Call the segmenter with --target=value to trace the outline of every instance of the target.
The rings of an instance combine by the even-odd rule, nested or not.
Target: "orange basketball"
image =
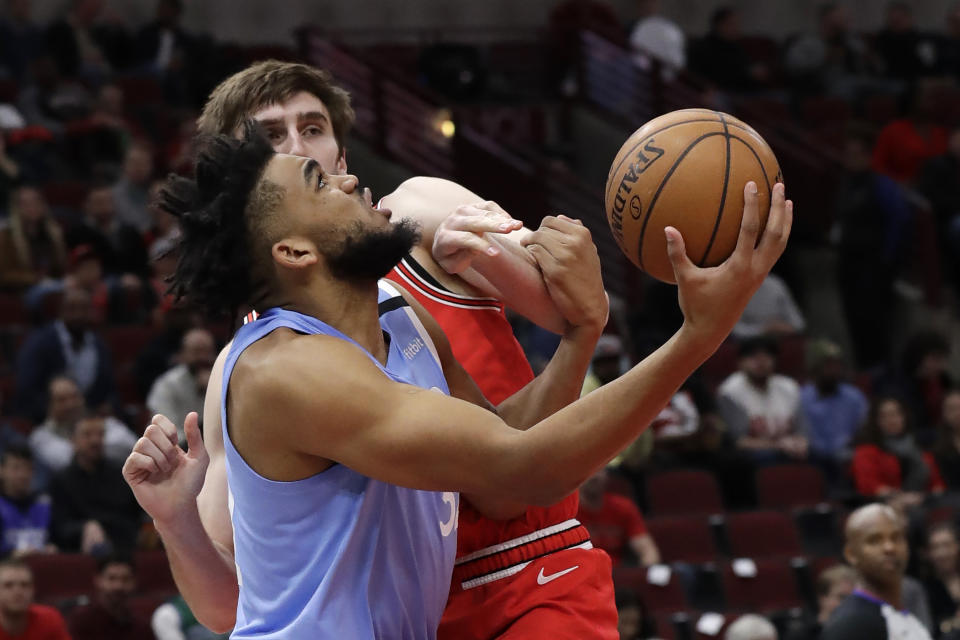
[[[629,137],[615,157],[606,182],[605,206],[609,224],[617,243],[632,262],[656,279],[671,283],[676,281],[667,255],[664,228],[671,225],[681,231],[689,258],[698,266],[716,266],[725,260],[735,249],[742,217],[744,185],[752,179],[758,186],[761,223],[765,227],[773,184],[782,180],[778,162],[769,146],[755,130],[740,120],[725,113],[704,109],[686,109],[665,114],[650,121]]]

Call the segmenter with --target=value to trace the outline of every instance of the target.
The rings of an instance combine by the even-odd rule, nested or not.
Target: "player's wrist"
[[[203,526],[195,502],[192,506],[188,504],[173,513],[160,518],[154,516],[153,521],[154,526],[161,538],[165,540],[174,539],[186,539],[198,531],[203,531]]]

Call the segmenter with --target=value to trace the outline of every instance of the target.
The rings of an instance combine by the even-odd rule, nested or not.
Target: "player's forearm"
[[[504,237],[493,234],[486,234],[486,238],[502,250],[497,256],[478,255],[474,257],[469,268],[459,275],[470,284],[498,298],[508,307],[543,328],[561,335],[567,326],[566,321],[558,311],[544,283],[541,271],[527,249],[519,244],[514,234]]]
[[[721,340],[697,338],[683,328],[659,349],[618,379],[600,388],[541,422],[522,434],[511,451],[509,463],[514,470],[516,483],[524,498],[534,504],[550,504],[571,492],[599,467],[611,459],[637,437],[659,413],[686,378],[715,351]]]
[[[578,399],[583,387],[583,382],[599,337],[601,329],[586,327],[570,328],[564,335],[554,355],[542,373],[519,391],[502,402],[498,407],[498,414],[511,427],[522,430],[528,429]]]
[[[214,544],[204,528],[198,511],[194,509],[189,513],[182,514],[173,522],[167,523],[155,522],[158,531],[162,537],[175,582],[191,610],[202,624],[215,632],[223,633],[232,629],[235,623],[238,594],[237,576],[234,565]]]

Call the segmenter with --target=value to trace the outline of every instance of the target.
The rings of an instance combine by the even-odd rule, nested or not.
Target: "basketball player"
[[[433,638],[453,563],[456,497],[451,490],[474,495],[478,504],[496,504],[504,495],[525,503],[548,504],[565,495],[636,436],[684,380],[726,337],[745,305],[784,248],[793,212],[777,185],[766,231],[759,243],[756,186],[747,184],[742,234],[732,257],[719,268],[698,269],[687,257],[677,230],[667,230],[668,250],[677,280],[685,324],[666,344],[623,377],[545,419],[508,400],[494,411],[453,358],[442,331],[412,298],[411,326],[425,347],[411,351],[384,334],[378,314],[377,280],[412,247],[416,230],[410,222],[392,225],[358,195],[355,177],[324,174],[314,160],[272,153],[266,142],[248,134],[243,142],[221,136],[198,166],[199,185],[181,178],[168,189],[167,208],[181,213],[184,235],[174,287],[215,311],[249,305],[268,311],[237,332],[224,369],[220,410],[233,517],[240,599],[234,638],[286,637]],[[196,450],[191,481],[165,483],[191,457],[174,446],[175,430],[152,425],[135,448],[125,471],[145,509],[159,521],[172,517],[171,502],[189,503],[205,464]],[[195,420],[188,424],[192,446],[200,442]],[[192,492],[176,491],[175,484],[192,484]]]
[[[547,284],[533,253],[516,242],[518,224],[494,206],[460,207],[481,200],[476,195],[449,181],[414,177],[384,199],[396,218],[411,217],[421,223],[424,237],[390,276],[429,308],[451,338],[453,351],[490,401],[499,404],[534,378],[504,315],[504,303],[543,326],[561,333],[569,329],[587,335],[603,330],[607,306],[599,276],[599,262],[588,232],[580,225],[562,217],[546,219],[541,230],[532,235],[545,248]],[[616,638],[616,618],[608,560],[600,551],[548,553],[571,546],[590,546],[586,531],[574,520],[577,507],[575,491],[556,506],[528,508],[520,504],[494,512],[486,505],[485,513],[501,517],[520,516],[502,523],[482,518],[471,505],[464,504],[458,538],[461,556],[475,555],[476,560],[463,563],[457,574],[505,569],[500,580],[468,590],[455,586],[456,614],[441,629],[441,637],[491,638],[512,624],[523,630],[517,619],[528,617],[531,625],[543,626],[534,613],[547,610],[572,637]],[[348,96],[331,82],[327,73],[302,65],[266,61],[228,78],[213,93],[198,123],[204,133],[233,133],[250,115],[260,121],[276,150],[311,157],[332,174],[347,171],[343,142],[353,118]],[[233,574],[232,542],[218,414],[214,410],[205,420],[205,443],[212,459],[199,503],[203,525],[228,562],[213,554],[183,562],[170,532],[164,537],[178,585],[200,620],[212,628],[231,629],[237,604],[236,578]],[[579,397],[584,362],[556,362],[552,384],[544,385],[536,404],[542,409],[559,408]],[[578,564],[576,573],[531,590],[544,563],[557,563],[560,570]],[[524,605],[507,610],[494,602],[491,609],[509,616],[493,616],[479,601],[496,592],[517,604],[522,593]],[[509,591],[516,578],[510,576],[533,556],[545,557],[527,566],[524,583]],[[183,547],[193,553],[210,548],[210,542],[185,541]],[[224,358],[219,359],[209,389],[217,389]],[[565,317],[557,312],[552,296],[566,302]],[[482,549],[503,544],[503,553],[482,553]],[[496,239],[479,235],[486,231],[510,236]],[[588,360],[593,348],[588,339],[583,352]],[[518,546],[513,540],[529,536],[530,543]],[[177,518],[180,525],[196,519]],[[558,608],[549,603],[569,600]],[[467,573],[460,584],[475,577]],[[191,530],[199,538],[202,528]]]

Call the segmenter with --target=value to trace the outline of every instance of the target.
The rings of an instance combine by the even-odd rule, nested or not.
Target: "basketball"
[[[733,251],[737,242],[744,204],[743,187],[749,181],[754,181],[758,188],[761,229],[766,225],[773,185],[782,180],[778,162],[771,148],[755,130],[734,116],[706,109],[684,109],[665,114],[648,122],[629,137],[616,155],[608,175],[605,192],[605,209],[612,232],[621,249],[631,261],[648,274],[664,282],[675,283],[674,274],[667,254],[664,227],[673,226],[682,233],[688,257],[700,267],[720,265]]]

